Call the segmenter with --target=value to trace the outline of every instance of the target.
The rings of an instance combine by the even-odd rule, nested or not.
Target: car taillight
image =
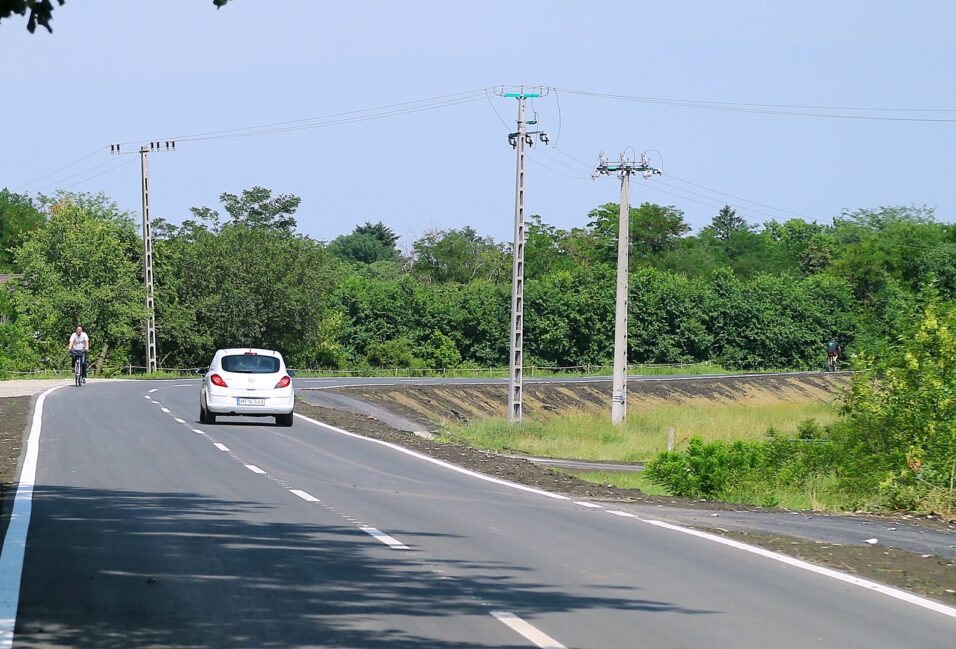
[[[289,386],[291,382],[291,377],[287,375],[282,378],[276,385],[275,388],[283,388]]]
[[[210,381],[215,385],[221,387],[228,387],[225,381],[217,374],[211,374]]]

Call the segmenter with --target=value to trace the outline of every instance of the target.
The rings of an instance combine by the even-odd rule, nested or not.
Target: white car
[[[215,424],[217,416],[274,416],[277,425],[288,427],[293,425],[294,395],[291,371],[286,368],[282,355],[276,351],[260,349],[222,349],[217,351],[203,377],[200,396],[200,421],[205,424]]]

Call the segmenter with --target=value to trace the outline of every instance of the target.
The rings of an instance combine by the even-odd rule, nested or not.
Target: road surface
[[[956,610],[890,590],[878,591],[828,572],[692,534],[607,505],[573,501],[490,480],[299,418],[292,429],[277,428],[270,419],[222,419],[219,425],[199,425],[196,381],[105,383],[57,390],[44,397],[37,465],[21,580],[14,580],[16,537],[26,507],[22,494],[3,549],[0,601],[18,600],[13,647],[391,647],[415,649],[438,647],[700,648],[781,647],[859,648],[953,647]]]

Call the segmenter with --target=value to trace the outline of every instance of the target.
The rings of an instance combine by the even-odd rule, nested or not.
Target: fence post
[[[674,427],[668,427],[667,447],[667,451],[669,452],[674,450],[675,436],[675,431]]]

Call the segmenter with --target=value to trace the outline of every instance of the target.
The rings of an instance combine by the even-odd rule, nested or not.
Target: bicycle
[[[830,352],[827,356],[827,371],[832,372],[836,372],[838,368],[838,354]]]
[[[83,353],[77,353],[74,358],[74,365],[75,387],[81,387],[87,381],[83,376]]]

